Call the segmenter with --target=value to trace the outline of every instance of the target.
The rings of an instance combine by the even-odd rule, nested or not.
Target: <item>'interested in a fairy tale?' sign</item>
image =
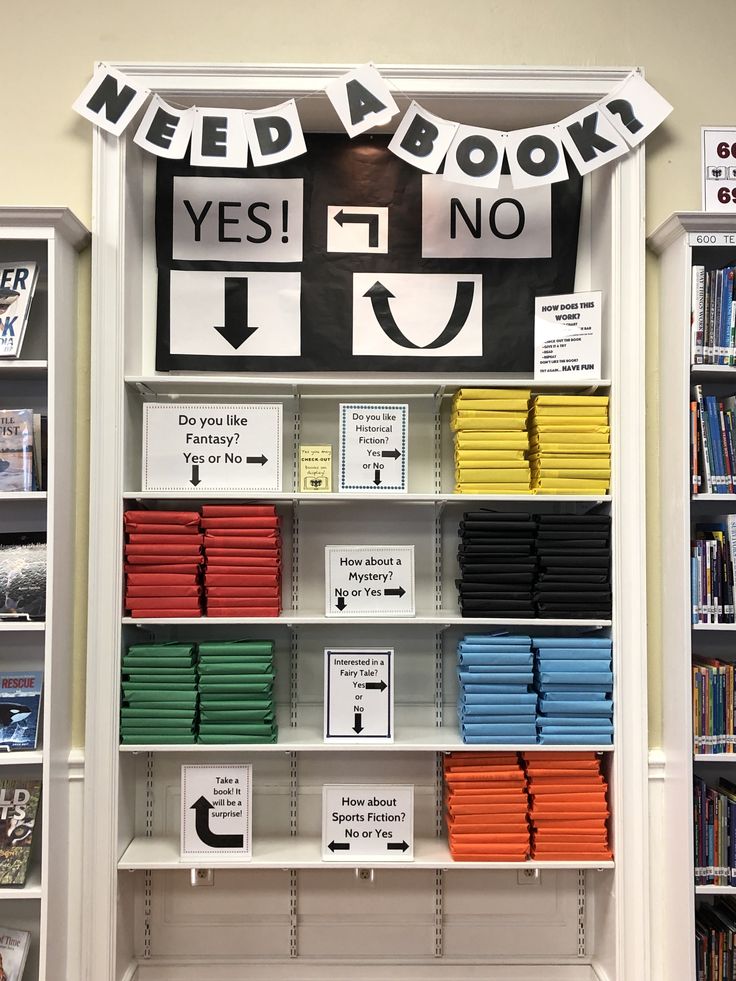
[[[207,403],[175,404],[147,403],[143,409],[142,490],[166,491],[176,490],[191,491],[196,487],[201,492],[227,490],[281,491],[282,422],[283,408],[280,403]]]

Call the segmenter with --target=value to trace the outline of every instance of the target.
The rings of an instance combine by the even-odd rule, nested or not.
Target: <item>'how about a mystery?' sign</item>
[[[341,862],[367,859],[381,862],[414,861],[413,813],[414,807],[414,787],[410,785],[323,785],[322,855],[324,860]]]
[[[143,414],[142,490],[165,491],[217,491],[221,490],[282,491],[282,407],[281,403],[168,404],[146,403]]]
[[[408,404],[382,404],[359,403],[355,404],[339,404],[339,492],[403,492],[407,491],[408,473],[407,447],[408,439]]]
[[[325,610],[328,617],[386,617],[415,616],[415,604],[414,545],[349,545],[345,546],[326,546],[325,551],[326,579],[325,584]]]
[[[393,741],[393,696],[394,649],[345,649],[325,649],[325,696],[324,741],[358,742]]]

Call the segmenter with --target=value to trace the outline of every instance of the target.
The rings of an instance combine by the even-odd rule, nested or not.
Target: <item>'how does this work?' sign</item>
[[[219,858],[228,862],[250,860],[252,856],[252,764],[234,766],[186,765],[181,767],[181,859],[206,856],[208,865]]]
[[[339,404],[339,492],[405,492],[407,488],[408,464],[407,456],[408,404]]]
[[[594,379],[601,377],[601,343],[602,295],[599,291],[537,297],[535,301],[535,378]]]
[[[413,815],[414,805],[414,787],[410,785],[323,785],[322,858],[328,861],[353,862],[359,860],[394,862],[398,860],[414,861]]]
[[[326,546],[325,551],[326,576],[325,581],[325,612],[328,617],[398,617],[415,615],[414,545],[348,545],[344,546]]]
[[[393,677],[394,649],[345,649],[325,649],[324,741],[358,742],[393,741],[393,706],[394,694]]]
[[[281,403],[171,404],[146,403],[143,408],[142,490],[165,491],[218,491],[223,490],[282,491],[282,407]]]

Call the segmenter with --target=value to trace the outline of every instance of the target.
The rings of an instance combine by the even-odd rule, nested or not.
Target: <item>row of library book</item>
[[[731,494],[736,492],[736,439],[733,434],[736,423],[736,395],[725,396],[704,393],[702,385],[695,385],[693,391],[693,398],[690,405],[691,482],[693,495],[705,493]]]
[[[695,885],[736,886],[736,785],[724,777],[704,779],[695,774],[694,779],[694,831]]]
[[[734,294],[734,274],[736,267],[732,265],[715,269],[707,269],[702,265],[692,265],[691,315],[691,364],[736,365],[736,298]]]
[[[695,918],[695,946],[697,981],[732,981],[736,976],[736,899],[730,896],[717,896],[712,903],[702,902],[696,907]]]
[[[697,522],[694,528],[691,549],[691,620],[693,624],[703,623],[707,624],[734,623],[734,578],[736,538],[736,515],[729,515],[710,522]]]
[[[733,664],[719,659],[694,655],[692,668],[693,684],[693,752],[699,754],[736,753],[736,672]]]

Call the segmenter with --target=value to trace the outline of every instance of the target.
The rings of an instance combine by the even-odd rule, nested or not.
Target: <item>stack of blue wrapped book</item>
[[[535,659],[535,686],[539,695],[537,725],[540,744],[610,744],[613,740],[613,702],[612,643],[609,638],[585,638],[579,637],[532,638]]]
[[[537,696],[532,688],[534,677],[532,644],[530,636],[468,635],[460,640],[458,647],[459,689],[458,704],[460,726],[463,742],[467,744],[533,744],[537,742],[536,713]]]

